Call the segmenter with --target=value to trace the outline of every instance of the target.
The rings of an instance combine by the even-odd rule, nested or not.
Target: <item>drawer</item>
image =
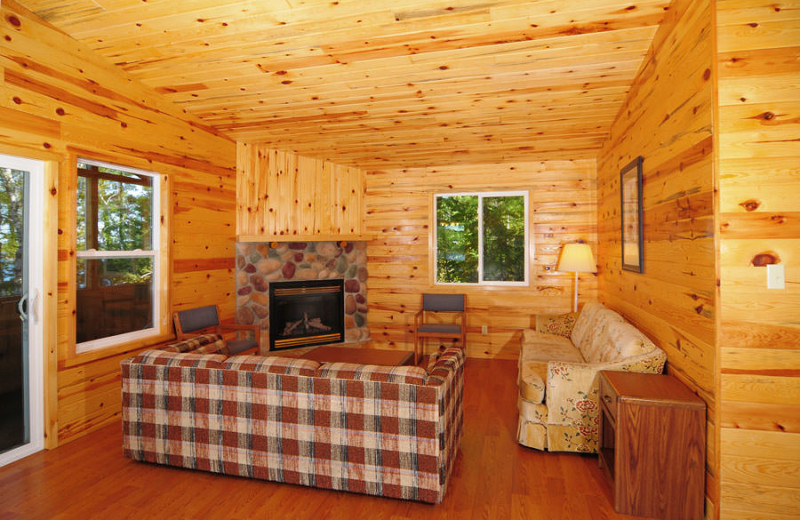
[[[600,393],[599,398],[602,406],[605,406],[611,418],[616,420],[617,402],[617,393],[613,386],[606,378],[602,372],[600,374]]]

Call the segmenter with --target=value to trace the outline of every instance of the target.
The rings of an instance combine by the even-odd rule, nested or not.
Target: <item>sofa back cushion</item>
[[[581,345],[585,345],[591,338],[595,324],[595,320],[597,313],[601,310],[605,309],[605,306],[597,302],[591,302],[585,304],[580,313],[571,332],[570,338],[576,347],[581,351]]]
[[[613,362],[652,351],[656,347],[646,336],[633,325],[629,323],[619,314],[599,304],[587,304],[583,312],[589,311],[584,322],[580,323],[583,316],[579,317],[578,322],[573,330],[572,340],[587,363],[594,363]],[[576,334],[579,324],[582,328]]]
[[[353,363],[336,362],[323,364],[316,373],[318,377],[334,379],[343,379],[400,383],[419,385],[424,385],[427,378],[427,373],[423,368],[415,366],[386,366],[357,364]]]
[[[228,358],[224,364],[224,368],[232,370],[290,375],[314,376],[318,370],[320,365],[318,362],[311,360],[277,356],[239,355]]]
[[[130,360],[135,364],[180,367],[211,368],[215,369],[219,368],[223,368],[223,364],[226,360],[226,356],[219,354],[204,354],[193,352],[180,353],[161,350],[148,350],[140,353]]]
[[[627,322],[623,321],[610,323],[606,329],[605,335],[607,343],[600,353],[600,362],[613,362],[651,352],[656,348],[655,344],[633,325]]]

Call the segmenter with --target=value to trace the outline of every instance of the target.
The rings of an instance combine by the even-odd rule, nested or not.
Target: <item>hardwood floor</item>
[[[134,462],[122,457],[120,425],[112,425],[52,451],[37,454],[0,469],[0,519],[143,519],[175,518],[232,519],[426,519],[437,518],[470,519],[625,519],[638,518],[614,513],[610,487],[599,470],[596,456],[545,453],[519,446],[515,440],[516,414],[516,362],[501,360],[469,359],[466,366],[465,413],[465,435],[443,504],[432,505],[239,478]]]

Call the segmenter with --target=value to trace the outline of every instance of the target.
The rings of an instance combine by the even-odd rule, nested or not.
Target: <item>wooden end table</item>
[[[706,417],[704,402],[673,376],[627,372],[601,371],[600,376],[600,396],[601,412],[599,464],[612,483],[615,510],[619,513],[671,520],[702,520],[704,516]]]

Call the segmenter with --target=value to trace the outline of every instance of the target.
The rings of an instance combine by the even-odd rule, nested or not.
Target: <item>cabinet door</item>
[[[618,434],[616,474],[616,509],[622,513],[668,519],[690,520],[703,518],[704,473],[704,419],[701,411],[662,404],[652,405],[621,400],[617,409],[617,422]]]

